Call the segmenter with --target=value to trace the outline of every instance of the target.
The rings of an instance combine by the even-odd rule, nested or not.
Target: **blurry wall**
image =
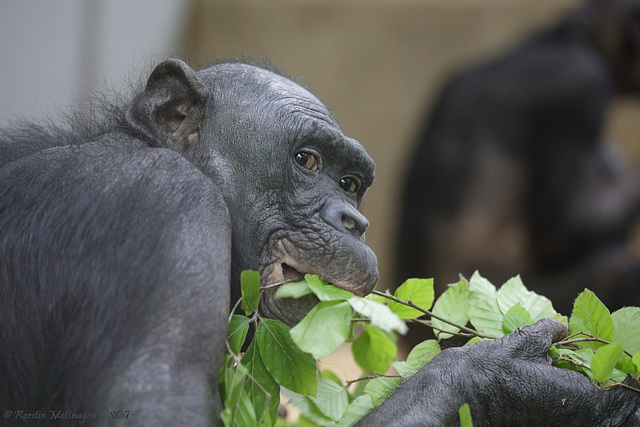
[[[52,1],[30,0],[0,0],[0,127],[17,118],[56,115],[56,110],[63,110],[75,101],[90,95],[92,91],[117,90],[129,80],[136,81],[138,74],[160,59],[179,51],[188,3],[182,0],[60,0]]]
[[[376,182],[365,199],[363,210],[371,222],[366,241],[379,256],[382,289],[389,287],[392,270],[389,254],[392,250],[400,181],[417,124],[424,119],[433,97],[446,75],[459,67],[473,64],[499,52],[536,29],[554,20],[577,2],[572,0],[308,0],[194,0],[188,21],[184,53],[192,63],[202,65],[217,58],[245,56],[261,58],[267,57],[285,72],[301,78],[332,110],[346,132],[361,142],[376,161]],[[636,102],[617,105],[613,126],[616,137],[631,146],[638,143],[640,110]]]

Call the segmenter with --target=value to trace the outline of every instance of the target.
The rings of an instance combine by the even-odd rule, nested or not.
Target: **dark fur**
[[[323,276],[355,292],[367,293],[377,282],[376,259],[361,237],[369,222],[356,210],[373,178],[373,163],[362,147],[344,135],[326,108],[313,95],[279,73],[271,64],[245,61],[222,62],[197,72],[178,60],[167,60],[153,69],[146,84],[118,97],[97,97],[56,122],[20,122],[0,132],[0,349],[0,408],[12,411],[0,421],[3,425],[30,424],[21,414],[44,412],[48,424],[56,423],[49,410],[97,415],[91,424],[110,424],[112,411],[129,411],[129,418],[119,420],[132,425],[219,425],[221,405],[216,381],[224,350],[229,309],[240,294],[239,277],[243,269],[259,270],[266,286],[283,280],[285,267]],[[308,303],[275,299],[273,287],[262,297],[261,312],[292,324],[309,311]],[[295,153],[310,146],[325,159],[323,170],[309,171],[295,162]],[[340,187],[340,177],[356,173],[364,185],[351,194]]]

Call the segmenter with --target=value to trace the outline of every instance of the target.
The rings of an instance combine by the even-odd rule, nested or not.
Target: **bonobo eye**
[[[306,151],[300,151],[295,154],[295,161],[301,166],[306,169],[313,171],[317,171],[319,168],[319,163],[318,156],[310,152]]]
[[[341,178],[339,182],[341,188],[346,191],[350,193],[356,193],[360,189],[361,183],[360,179],[354,176],[346,176]]]

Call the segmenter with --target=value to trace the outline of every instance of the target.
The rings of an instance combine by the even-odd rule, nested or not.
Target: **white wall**
[[[122,82],[134,78],[150,65],[178,50],[183,23],[186,16],[188,2],[177,0],[0,0],[0,127],[18,117],[36,117],[44,113],[52,114],[57,107],[65,108],[92,90],[101,90],[107,87],[117,88]]]

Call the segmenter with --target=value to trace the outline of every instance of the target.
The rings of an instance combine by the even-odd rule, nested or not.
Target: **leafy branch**
[[[390,395],[396,388],[420,369],[440,351],[439,341],[455,335],[470,338],[467,345],[479,340],[499,337],[544,318],[555,318],[569,324],[571,335],[551,347],[549,351],[555,366],[583,372],[600,388],[623,387],[639,392],[640,390],[622,382],[628,374],[635,376],[640,373],[640,308],[626,307],[612,314],[591,291],[586,290],[577,297],[570,320],[556,312],[548,299],[528,290],[516,276],[498,288],[477,273],[450,286],[439,298],[434,299],[433,279],[409,279],[392,293],[375,291],[364,299],[331,285],[317,277],[308,275],[301,282],[286,281],[261,288],[259,275],[254,272],[242,272],[242,299],[236,303],[229,318],[228,353],[219,381],[225,407],[222,417],[226,425],[272,426],[275,422],[281,392],[302,411],[301,419],[314,425],[333,426],[350,426]],[[276,287],[276,298],[298,298],[312,294],[319,302],[295,327],[290,328],[277,321],[260,317],[257,310],[262,293]],[[317,372],[316,361],[332,353],[345,342],[350,342],[354,358],[363,371],[362,377],[344,382],[328,371]],[[423,324],[433,329],[437,339],[426,340],[413,348],[405,361],[394,361],[397,351],[396,336],[407,330],[405,322]],[[255,329],[254,339],[246,343],[249,326]],[[391,365],[399,375],[388,372]],[[245,315],[235,314],[240,308]]]

